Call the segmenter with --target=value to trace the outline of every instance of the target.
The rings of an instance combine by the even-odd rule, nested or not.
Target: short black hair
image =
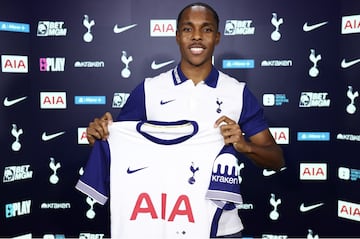
[[[201,2],[194,2],[196,3],[192,3],[184,7],[179,13],[177,19],[177,29],[178,31],[178,26],[181,18],[185,10],[194,6],[200,6],[204,7],[212,12],[213,15],[216,22],[216,26],[218,30],[219,26],[219,17],[216,11],[209,5],[205,3]]]

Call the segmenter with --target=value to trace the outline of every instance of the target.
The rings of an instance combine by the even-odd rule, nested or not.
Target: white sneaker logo
[[[308,25],[307,21],[303,26],[303,31],[306,32],[312,31],[322,26],[327,24],[329,22],[325,21],[327,22],[323,22],[316,24],[312,25]]]
[[[116,24],[113,29],[114,33],[121,33],[130,29],[136,26],[137,26],[137,24],[127,25],[129,26],[120,27]]]
[[[351,66],[356,64],[360,62],[360,59],[356,59],[351,61],[346,62],[346,61],[344,58],[341,63],[341,67],[344,68],[346,68],[351,67]]]
[[[157,63],[154,61],[152,62],[151,67],[153,70],[156,70],[166,66],[167,65],[168,65],[174,62],[174,60],[170,60],[172,61],[169,61],[161,63]]]
[[[49,134],[49,135],[45,132],[43,132],[42,136],[42,140],[44,141],[48,141],[53,139],[65,133],[65,131],[61,131],[63,132],[54,133],[56,134]]]
[[[7,106],[11,106],[24,100],[28,97],[26,95],[25,97],[21,97],[13,100],[9,100],[8,97],[5,97],[4,101],[3,102],[4,106],[9,107]]]
[[[323,205],[325,203],[320,203],[308,206],[305,206],[303,202],[300,206],[300,211],[303,212],[307,212]]]

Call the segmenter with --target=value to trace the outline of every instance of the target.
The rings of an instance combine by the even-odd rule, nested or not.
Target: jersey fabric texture
[[[151,121],[124,121],[116,122],[109,126],[110,135],[107,141],[97,141],[94,145],[83,174],[75,187],[102,204],[106,203],[110,198],[111,222],[111,238],[192,238],[200,239],[236,233],[242,229],[241,221],[237,213],[236,205],[242,203],[238,176],[240,158],[232,146],[225,146],[218,128],[214,128],[212,123],[199,123],[191,121],[163,122]]]
[[[225,115],[238,122],[246,137],[249,137],[267,128],[268,126],[264,118],[263,111],[254,95],[251,93],[246,84],[235,79],[213,67],[208,77],[203,81],[196,85],[183,74],[179,66],[153,78],[147,78],[132,91],[117,119],[118,121],[123,120],[145,120],[166,121],[193,120],[199,122],[215,122],[220,116]]]

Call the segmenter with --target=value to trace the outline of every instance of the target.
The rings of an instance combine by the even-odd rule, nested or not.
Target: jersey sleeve
[[[134,121],[145,120],[147,119],[146,115],[145,102],[145,97],[144,82],[143,82],[137,86],[131,93],[121,111],[118,116],[116,120],[119,121]]]
[[[110,153],[109,146],[107,141],[102,141],[98,140],[95,143],[90,153],[90,155],[84,170],[83,174],[78,181],[75,187],[76,189],[89,196],[95,200],[102,205],[104,205],[108,199],[110,194]]]
[[[240,117],[239,124],[243,132],[245,133],[246,137],[250,137],[262,131],[267,128],[268,128],[268,125],[265,119],[263,109],[258,102],[256,98],[252,93],[247,86],[245,86],[243,94],[243,109]]]

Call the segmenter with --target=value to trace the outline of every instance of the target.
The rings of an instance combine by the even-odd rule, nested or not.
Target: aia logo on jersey
[[[360,221],[360,204],[348,202],[346,201],[338,200],[338,217],[344,218],[356,221]]]
[[[327,164],[325,163],[300,163],[300,179],[303,180],[326,180],[327,178]]]
[[[86,132],[86,128],[84,127],[79,127],[78,130],[78,144],[89,144],[89,143],[86,136],[87,136]]]
[[[28,73],[28,58],[27,56],[9,55],[2,55],[1,58],[1,62],[2,72],[17,73]]]
[[[155,37],[166,37],[175,36],[176,34],[176,20],[150,20],[150,36]]]
[[[289,128],[285,127],[271,127],[269,129],[277,144],[289,144]]]
[[[66,99],[66,92],[40,92],[40,108],[43,109],[65,109],[67,108]]]

